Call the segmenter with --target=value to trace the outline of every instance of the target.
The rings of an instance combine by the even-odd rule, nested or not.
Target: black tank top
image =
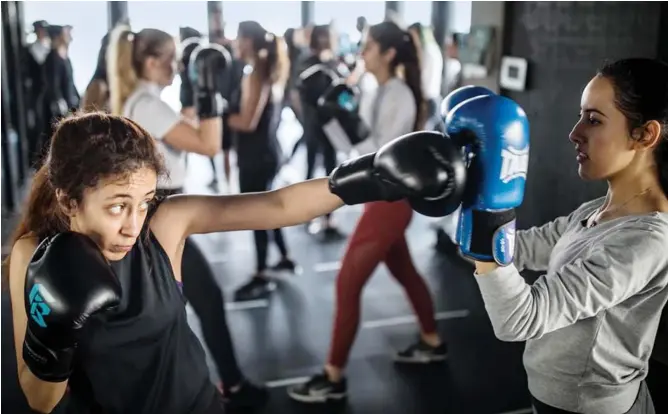
[[[121,304],[117,312],[93,317],[87,325],[76,356],[74,371],[69,383],[71,411],[76,413],[115,414],[196,414],[204,412],[215,398],[215,389],[210,379],[204,351],[198,339],[191,330],[186,319],[185,301],[175,280],[169,258],[153,234],[147,228],[126,258],[112,264],[123,289]]]
[[[244,169],[257,167],[262,168],[269,166],[277,166],[280,159],[280,147],[277,138],[277,133],[280,116],[280,103],[275,103],[270,92],[270,95],[262,113],[256,129],[252,132],[237,132],[237,163],[239,167]]]

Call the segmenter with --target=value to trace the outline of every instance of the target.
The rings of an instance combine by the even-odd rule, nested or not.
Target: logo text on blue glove
[[[42,328],[46,328],[47,324],[43,318],[51,313],[51,308],[45,303],[44,299],[45,295],[48,299],[51,296],[41,284],[35,284],[31,290],[29,295],[30,313],[31,318]]]
[[[526,179],[529,161],[529,147],[528,145],[522,149],[518,149],[510,147],[505,148],[501,151],[502,163],[499,179],[504,183],[507,183],[512,180],[518,178],[522,178]]]

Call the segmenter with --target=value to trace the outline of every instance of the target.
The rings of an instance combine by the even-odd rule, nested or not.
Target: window
[[[208,30],[207,7],[207,2],[203,1],[194,1],[190,2],[186,1],[162,2],[136,1],[127,2],[129,18],[133,31],[139,31],[145,28],[152,28],[159,29],[178,37],[180,27],[188,26],[206,34]]]
[[[472,6],[472,1],[451,1],[450,6],[449,31],[452,33],[469,33],[471,24]]]
[[[406,26],[409,26],[414,23],[418,22],[425,26],[431,26],[432,12],[432,1],[409,1],[411,2],[403,1],[403,14],[402,19]]]
[[[384,20],[385,14],[385,2],[359,1],[348,3],[348,2],[314,2],[314,16],[315,24],[327,24],[333,21],[338,32],[350,36],[350,41],[357,43],[362,35],[357,31],[356,26],[358,16],[364,16],[369,24],[377,24]]]
[[[238,24],[242,21],[249,20],[253,20],[259,23],[267,30],[281,37],[288,28],[297,28],[301,26],[301,2],[297,1],[278,1],[274,2],[264,1],[260,2],[242,1],[223,1],[223,17],[225,21],[225,33],[228,38],[235,38],[237,34]]]

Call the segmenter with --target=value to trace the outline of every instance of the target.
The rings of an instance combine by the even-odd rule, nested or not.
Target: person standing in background
[[[43,115],[43,139],[39,153],[43,154],[49,146],[52,129],[52,122],[64,116],[71,111],[79,107],[79,95],[74,84],[72,64],[68,56],[68,48],[72,40],[71,33],[72,26],[49,25],[48,32],[51,42],[51,50],[45,59],[43,66],[44,84]]]
[[[342,79],[343,77],[338,71],[338,63],[336,56],[334,35],[329,25],[315,25],[311,32],[309,42],[309,52],[301,63],[298,71],[300,78],[298,82],[298,86],[304,118],[304,138],[307,148],[307,166],[306,179],[313,178],[318,157],[321,153],[326,175],[330,175],[337,163],[336,152],[326,136],[322,128],[322,121],[319,116],[317,105],[318,100],[330,86],[332,80],[331,76],[324,75],[325,72]],[[335,226],[329,213],[321,222],[315,221],[308,227],[311,234],[319,235],[326,240],[337,239],[342,235]],[[312,72],[319,73],[315,75],[309,75],[310,79],[318,75],[319,80],[305,82],[306,74]]]
[[[48,29],[49,25],[45,20],[34,21],[32,25],[36,40],[29,46],[29,50],[33,58],[39,65],[43,64],[47,56],[51,50],[51,39],[49,36]]]
[[[109,111],[109,91],[107,75],[106,60],[106,56],[109,40],[109,32],[102,38],[100,50],[98,54],[97,65],[93,76],[86,89],[81,101],[81,108],[85,111]]]
[[[447,36],[445,44],[445,75],[443,85],[445,89],[445,95],[462,86],[463,86],[462,65],[459,59],[459,43],[460,41],[457,35],[453,33]]]
[[[417,46],[421,64],[422,74],[422,86],[423,94],[427,107],[427,119],[423,129],[428,130],[433,130],[443,123],[440,119],[439,108],[441,98],[441,92],[443,77],[442,77],[444,61],[443,56],[432,32],[431,28],[424,26],[418,22],[411,25],[408,30]]]
[[[270,190],[281,163],[282,152],[276,136],[277,115],[282,107],[282,97],[275,97],[274,92],[284,88],[288,77],[288,59],[280,39],[265,29],[256,21],[244,21],[239,24],[238,37],[239,54],[248,65],[241,84],[240,99],[238,103],[232,102],[230,106],[229,126],[237,132],[237,162],[239,170],[239,188],[241,193],[255,193]],[[274,290],[275,284],[267,275],[267,261],[270,233],[282,257],[272,270],[295,271],[295,264],[290,258],[283,234],[280,228],[270,230],[260,229],[253,231],[256,253],[256,270],[249,280],[235,292],[235,301],[245,301],[265,298]]]
[[[33,119],[28,121],[32,131],[28,137],[28,149],[30,165],[33,165],[39,161],[40,155],[42,148],[42,131],[44,123],[43,119],[45,115],[43,110],[44,102],[44,81],[43,64],[51,49],[51,40],[47,32],[48,24],[44,19],[33,23],[33,30],[36,40],[27,47],[24,54],[26,62],[27,74],[26,82],[27,96],[26,95],[28,108],[33,108]],[[28,117],[32,113],[29,110]]]
[[[233,46],[233,41],[225,36],[224,29],[224,23],[222,29],[209,40],[224,47],[229,53],[232,58],[232,61],[229,70],[220,73],[220,77],[221,92],[224,98],[230,102],[239,102],[244,68],[246,64],[240,59]],[[231,187],[231,172],[232,168],[230,155],[235,146],[236,139],[236,132],[229,126],[229,113],[226,112],[223,116],[223,139],[222,143],[224,176],[228,192]]]

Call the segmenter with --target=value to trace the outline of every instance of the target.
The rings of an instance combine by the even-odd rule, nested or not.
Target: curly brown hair
[[[55,129],[46,160],[34,177],[23,216],[12,237],[12,245],[21,238],[28,235],[42,240],[58,233],[70,230],[70,222],[56,196],[56,189],[61,191],[67,204],[74,202],[81,203],[85,189],[96,187],[101,180],[111,178],[122,180],[142,168],[150,168],[159,175],[165,173],[164,164],[153,137],[136,123],[126,118],[98,112],[79,114],[60,120]]]

